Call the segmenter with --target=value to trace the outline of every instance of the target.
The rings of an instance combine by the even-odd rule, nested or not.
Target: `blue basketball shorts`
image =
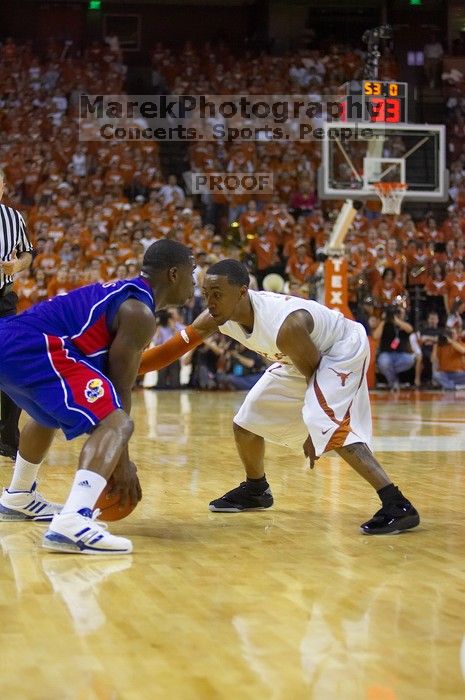
[[[41,425],[62,430],[68,440],[91,431],[112,412],[123,407],[112,383],[103,373],[92,364],[92,359],[85,356],[67,339],[41,333],[33,329],[22,327],[17,322],[0,324],[0,389]]]

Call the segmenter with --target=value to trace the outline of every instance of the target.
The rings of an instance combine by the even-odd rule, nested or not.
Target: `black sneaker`
[[[269,486],[262,494],[253,494],[247,486],[247,482],[242,482],[240,486],[228,492],[218,499],[212,501],[209,505],[209,510],[213,512],[229,512],[231,513],[249,510],[256,510],[268,508],[273,505],[273,497]]]
[[[360,529],[363,534],[371,535],[388,534],[394,534],[418,526],[420,522],[419,514],[409,501],[391,506],[386,508],[382,508],[368,521],[361,525]]]
[[[7,444],[0,441],[0,456],[3,456],[11,459],[15,462],[17,452],[17,448]]]

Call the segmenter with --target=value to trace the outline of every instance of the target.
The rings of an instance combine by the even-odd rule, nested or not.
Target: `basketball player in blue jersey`
[[[0,387],[30,416],[21,433],[18,454],[11,483],[0,498],[0,520],[19,521],[29,520],[51,521],[42,544],[48,550],[89,554],[118,554],[132,552],[132,543],[128,539],[111,535],[106,528],[95,521],[94,505],[111,477],[123,504],[128,500],[134,504],[142,497],[135,466],[129,458],[128,444],[134,425],[130,417],[131,393],[138,371],[142,351],[148,345],[155,331],[155,311],[170,305],[182,305],[193,293],[193,259],[188,248],[175,241],[161,240],[152,244],[145,253],[140,278],[86,286],[37,305],[17,316],[0,320],[0,344],[2,351],[0,370]],[[48,502],[36,490],[36,477],[57,429],[61,429],[68,440],[89,432],[80,455],[78,469],[68,498],[63,506]]]

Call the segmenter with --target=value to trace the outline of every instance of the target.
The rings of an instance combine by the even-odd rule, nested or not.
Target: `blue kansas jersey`
[[[0,387],[22,408],[39,423],[50,428],[61,428],[68,439],[89,431],[114,410],[121,408],[121,403],[113,385],[106,375],[108,352],[114,336],[112,324],[119,307],[129,298],[137,299],[155,311],[155,305],[151,287],[141,278],[86,286],[39,304],[17,316],[0,319]]]
[[[89,285],[56,297],[32,307],[18,316],[9,318],[9,322],[53,336],[69,339],[75,347],[89,358],[107,352],[112,340],[111,325],[121,304],[129,298],[134,298],[144,303],[154,311],[155,307],[151,288],[141,277],[135,279]]]

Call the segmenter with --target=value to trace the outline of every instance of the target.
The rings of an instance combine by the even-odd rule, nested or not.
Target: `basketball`
[[[96,503],[95,508],[98,508],[101,512],[97,519],[107,521],[117,521],[125,518],[133,511],[136,506],[132,505],[128,502],[122,508],[119,504],[119,495],[115,494],[110,496],[107,495],[110,488],[110,484],[107,484]]]

